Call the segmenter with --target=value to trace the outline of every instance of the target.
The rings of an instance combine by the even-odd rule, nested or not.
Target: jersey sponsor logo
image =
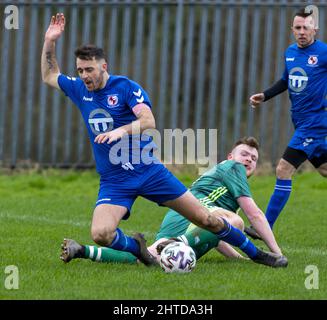
[[[85,101],[89,101],[92,102],[93,101],[93,97],[87,97],[83,96],[83,100]]]
[[[311,65],[312,66],[317,64],[318,62],[318,57],[316,56],[310,56],[308,59],[308,65]]]
[[[71,77],[67,76],[68,81],[69,80],[76,81],[76,78],[75,77]]]
[[[116,94],[112,94],[114,95],[109,95],[107,99],[108,106],[110,107],[114,107],[118,105],[118,100],[119,102],[118,95]]]
[[[308,77],[306,73],[303,69],[299,67],[294,67],[289,73],[289,85],[290,89],[296,92],[300,92],[304,90],[306,88],[308,81]]]
[[[112,130],[114,125],[114,121],[109,112],[106,111],[102,109],[95,109],[90,113],[89,117],[88,122],[92,131],[95,135],[98,135],[102,133],[111,131]]]
[[[294,61],[295,59],[295,57],[290,57],[292,58],[286,58],[286,61]]]
[[[139,97],[135,100],[139,103],[143,103],[144,101],[144,95],[143,97],[142,92],[140,88],[137,92],[133,91],[133,94],[137,97]]]

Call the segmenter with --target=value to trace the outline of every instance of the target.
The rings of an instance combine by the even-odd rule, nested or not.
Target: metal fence
[[[62,166],[93,165],[93,159],[83,122],[77,110],[63,94],[42,84],[40,74],[40,59],[44,35],[52,14],[63,11],[67,19],[65,31],[56,48],[58,62],[62,73],[76,75],[73,49],[82,43],[94,43],[104,48],[108,54],[109,72],[113,74],[123,74],[140,83],[150,95],[158,129],[218,128],[218,158],[223,159],[234,140],[243,135],[255,135],[262,145],[262,156],[274,164],[280,156],[292,133],[289,111],[289,101],[286,93],[267,102],[264,107],[254,111],[249,105],[248,99],[251,94],[261,91],[280,78],[283,71],[283,52],[293,40],[290,29],[293,13],[305,3],[301,1],[240,1],[130,1],[106,0],[82,1],[78,0],[64,1],[19,1],[1,2],[2,21],[6,19],[5,8],[11,3],[19,8],[19,28],[7,30],[3,22],[0,37],[1,51],[0,64],[1,68],[0,115],[0,166],[14,166],[37,164],[44,166]],[[312,2],[319,7],[320,28],[318,38],[326,41],[326,0]]]

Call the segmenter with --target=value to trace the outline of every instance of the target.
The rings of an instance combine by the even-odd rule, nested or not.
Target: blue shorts
[[[123,219],[128,219],[132,205],[139,195],[160,205],[167,201],[176,199],[185,193],[187,188],[162,164],[152,164],[148,165],[136,165],[133,170],[124,170],[122,167],[122,171],[111,176],[101,176],[100,181],[100,186],[96,206],[102,204],[108,204],[119,205],[127,208],[128,212]]]
[[[294,149],[298,150],[302,150],[306,154],[308,159],[310,160],[313,158],[317,158],[322,157],[322,156],[327,154],[327,142],[326,135],[318,136],[313,136],[309,134],[311,133],[305,134],[300,131],[296,130],[288,146]]]

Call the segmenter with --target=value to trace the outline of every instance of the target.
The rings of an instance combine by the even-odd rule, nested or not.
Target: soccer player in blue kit
[[[290,142],[276,168],[277,179],[274,192],[272,195],[266,211],[266,216],[271,228],[289,199],[292,187],[292,176],[301,164],[308,159],[323,177],[327,177],[327,44],[314,38],[316,33],[314,18],[311,13],[306,13],[305,9],[301,9],[294,16],[292,29],[296,42],[286,49],[285,56],[285,70],[282,78],[271,87],[263,92],[252,95],[249,100],[253,107],[259,106],[261,102],[266,101],[288,89],[291,102],[291,115],[295,130],[294,134]],[[246,227],[245,232],[254,238],[260,239],[253,227]]]
[[[131,253],[147,266],[157,264],[156,260],[147,250],[145,238],[138,232],[133,237],[126,235],[118,226],[121,220],[128,218],[135,199],[140,196],[177,211],[191,222],[217,235],[219,239],[239,248],[251,258],[254,262],[275,267],[287,267],[287,257],[273,253],[260,250],[238,229],[233,226],[214,212],[210,213],[181,182],[172,175],[153,155],[151,151],[154,147],[149,136],[142,134],[144,130],[155,127],[155,121],[151,109],[151,103],[145,91],[136,83],[123,76],[108,75],[107,63],[102,49],[91,45],[82,46],[75,51],[77,69],[79,78],[69,77],[61,74],[55,56],[55,44],[64,30],[65,24],[65,17],[61,12],[52,17],[48,30],[46,31],[41,60],[41,69],[43,81],[54,88],[61,89],[74,103],[80,111],[86,125],[93,150],[97,170],[100,176],[100,187],[97,201],[93,214],[91,233],[92,238],[98,245]]]

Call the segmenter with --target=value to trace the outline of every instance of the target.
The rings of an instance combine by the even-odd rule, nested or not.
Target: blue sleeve
[[[138,104],[143,103],[150,107],[151,108],[152,106],[149,98],[147,94],[143,88],[135,82],[130,80],[129,80],[125,93],[125,97],[127,104],[129,107],[131,109]]]
[[[78,102],[82,100],[82,87],[84,84],[81,79],[73,77],[65,76],[67,75],[60,74],[58,78],[58,84],[62,91],[64,92],[66,96],[70,97],[73,101],[74,103],[78,104]]]

